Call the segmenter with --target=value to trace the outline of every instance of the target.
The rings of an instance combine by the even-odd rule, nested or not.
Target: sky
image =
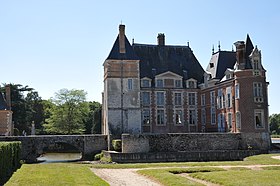
[[[101,1],[89,0],[0,0],[0,83],[12,83],[26,85],[35,89],[44,100],[54,97],[54,93],[63,88],[72,89],[81,89],[86,91],[88,101],[96,101],[101,102],[103,87],[103,64],[109,53],[118,34],[118,26],[123,23],[126,27],[126,36],[131,43],[133,38],[136,43],[156,44],[157,33],[165,33],[166,45],[185,45],[189,42],[190,46],[198,60],[205,69],[211,57],[212,45],[217,52],[219,40],[221,45],[221,50],[232,50],[233,43],[239,40],[245,40],[248,33],[252,41],[262,52],[262,63],[267,72],[267,79],[269,83],[269,114],[280,113],[280,102],[279,98],[280,88],[278,78],[280,67],[280,1],[272,0],[263,1],[243,0],[226,1],[222,0],[175,0],[171,1],[147,0],[138,1],[124,0],[113,1],[105,0]]]

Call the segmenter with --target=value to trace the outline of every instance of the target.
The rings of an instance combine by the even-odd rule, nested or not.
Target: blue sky
[[[186,45],[189,40],[191,47],[202,66],[206,68],[211,56],[213,44],[217,50],[218,41],[220,41],[222,50],[231,50],[234,42],[238,40],[245,40],[247,32],[254,43],[262,52],[263,64],[267,71],[267,79],[270,83],[269,88],[269,102],[270,114],[280,113],[279,89],[278,76],[280,69],[280,10],[280,1],[251,1],[237,0],[233,1],[215,0],[209,1],[201,0],[147,1],[149,0],[135,1],[124,0],[114,1],[76,0],[0,0],[0,83],[7,83],[11,82],[24,85],[28,85],[38,91],[41,96],[45,99],[51,98],[60,88],[77,89],[82,89],[88,92],[88,100],[101,102],[101,93],[103,89],[103,63],[109,53],[118,33],[118,26],[121,22],[126,25],[126,34],[130,42],[134,37],[135,42],[155,44],[158,33],[165,33],[166,39],[166,44]]]

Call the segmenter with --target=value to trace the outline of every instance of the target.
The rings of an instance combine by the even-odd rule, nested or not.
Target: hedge
[[[0,185],[2,185],[10,178],[14,171],[15,171],[19,168],[21,164],[20,163],[21,143],[21,142],[0,142]]]

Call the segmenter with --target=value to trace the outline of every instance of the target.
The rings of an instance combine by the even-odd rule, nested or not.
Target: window
[[[258,128],[264,128],[264,114],[263,110],[259,109],[256,109],[254,113],[255,115],[255,127]]]
[[[142,105],[146,106],[150,105],[150,92],[142,92]]]
[[[206,125],[206,110],[203,108],[201,111],[201,121],[202,125]]]
[[[157,79],[156,82],[156,87],[160,88],[164,87],[163,83],[163,79]]]
[[[146,79],[142,80],[142,87],[150,87],[150,81]]]
[[[205,100],[205,94],[202,94],[201,97],[201,106],[205,106],[206,105]]]
[[[196,93],[188,93],[188,104],[191,105],[196,105]]]
[[[132,79],[128,79],[128,90],[132,90],[133,88],[133,83]]]
[[[226,80],[230,79],[231,78],[231,74],[229,73],[230,74],[226,74]]]
[[[236,84],[235,87],[235,99],[239,99],[240,98],[239,89],[239,84]]]
[[[211,107],[211,124],[214,125],[216,124],[216,111],[215,107]]]
[[[150,125],[150,110],[146,109],[145,108],[142,112],[142,124],[145,125]]]
[[[259,65],[258,60],[254,60],[253,64],[253,68],[254,70],[258,70],[259,69]]]
[[[226,90],[226,104],[227,108],[231,108],[232,107],[232,103],[231,98],[232,97],[231,94],[231,87],[227,87]]]
[[[192,125],[196,125],[196,110],[189,110],[189,124]]]
[[[218,91],[217,104],[218,109],[224,108],[223,107],[223,94],[222,89],[219,89]]]
[[[196,88],[196,81],[192,80],[188,80],[187,83],[187,88]]]
[[[164,110],[157,110],[157,125],[164,125],[164,117],[165,119],[164,114]]]
[[[253,84],[254,94],[254,101],[257,102],[263,102],[263,96],[262,87],[262,83],[258,82],[254,82]]]
[[[157,98],[157,106],[164,106],[164,92],[156,92]]]
[[[220,132],[224,132],[225,130],[225,125],[224,114],[223,113],[219,113],[218,116],[218,131]]]
[[[230,111],[227,116],[227,122],[229,131],[230,130],[232,129],[232,114]]]
[[[175,80],[175,87],[177,88],[181,88],[182,86],[182,81],[180,80]]]
[[[175,101],[174,105],[179,106],[177,105],[182,105],[182,93],[175,93],[174,96],[175,97],[174,100]]]
[[[215,93],[216,92],[212,91],[210,93],[210,100],[211,106],[215,106]]]
[[[236,113],[236,127],[239,129],[241,129],[241,115],[239,111],[237,112]]]
[[[182,110],[175,110],[175,124],[178,125],[182,125],[183,123],[183,119],[182,112],[183,114]]]

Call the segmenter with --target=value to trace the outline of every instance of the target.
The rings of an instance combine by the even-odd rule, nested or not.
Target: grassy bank
[[[30,185],[30,186],[34,185],[47,186],[51,185],[54,186],[69,185],[67,186],[76,185],[91,185],[95,186],[110,185],[92,173],[88,166],[80,164],[62,163],[54,163],[52,164],[24,164],[12,177],[7,183],[6,186]]]

